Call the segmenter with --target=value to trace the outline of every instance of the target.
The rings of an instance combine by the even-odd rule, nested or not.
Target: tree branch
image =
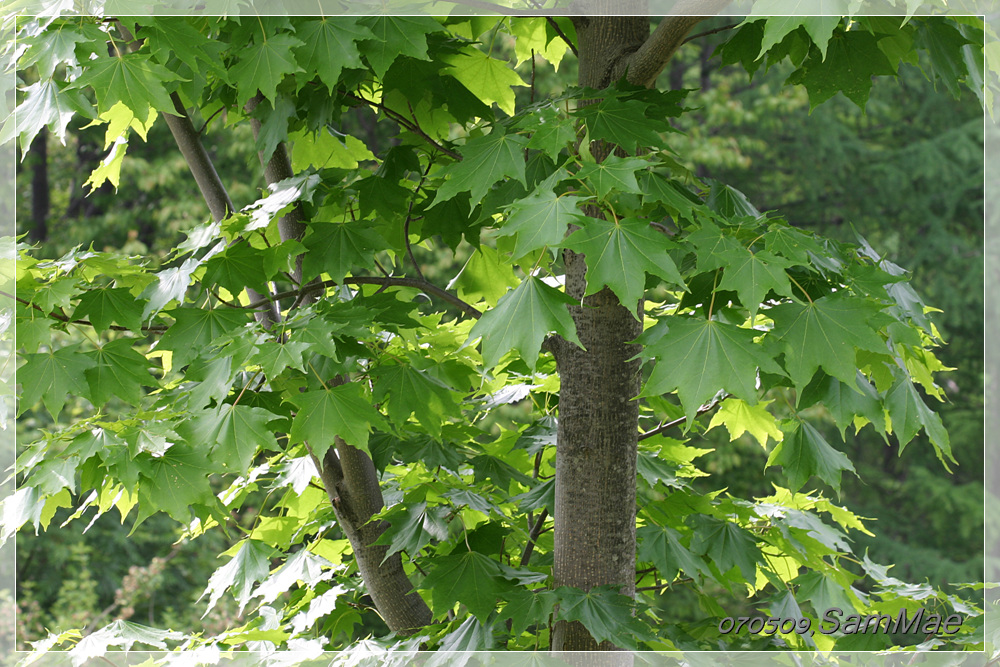
[[[381,103],[366,99],[362,97],[346,91],[341,91],[345,96],[354,100],[373,107],[383,112],[391,119],[403,126],[408,130],[418,135],[441,152],[458,161],[462,161],[462,156],[458,153],[447,148],[429,136],[421,129],[417,123],[411,121],[400,113],[387,107]]]
[[[682,16],[666,16],[637,51],[624,60],[623,64],[627,69],[627,78],[630,83],[647,87],[652,87],[657,77],[683,42],[685,37],[693,27],[708,17],[704,16]]]
[[[413,196],[410,200],[406,217],[404,223],[404,227],[403,234],[407,253],[419,279],[425,282],[427,282],[413,253],[409,237],[409,228],[412,217],[413,208],[416,198],[428,175],[434,163],[433,159],[429,159],[428,165],[414,191]]]
[[[690,583],[694,580],[690,578],[677,579],[677,580],[662,584],[658,585],[636,588],[636,592],[656,590],[661,590],[670,587],[675,584],[686,583]]]
[[[346,277],[340,281],[331,280],[312,283],[297,289],[275,294],[250,303],[243,308],[253,309],[273,300],[299,296],[303,294],[318,291],[341,284],[395,286],[414,287],[431,293],[463,310],[468,315],[477,319],[482,316],[481,312],[455,295],[427,281],[411,278],[387,276],[383,277],[371,277]]]
[[[542,531],[545,522],[548,517],[548,510],[544,508],[537,520],[529,533],[529,538],[522,555],[520,562],[520,567],[526,567],[528,564],[532,555],[535,544]]]
[[[195,129],[178,94],[174,92],[169,95],[175,109],[174,115],[165,111],[161,114],[176,142],[215,221],[221,221],[236,209],[209,156],[201,141],[200,133]],[[142,40],[136,38],[119,19],[115,19],[115,23],[130,52],[138,51],[142,44]],[[265,311],[261,311],[256,317],[266,328],[280,319],[277,308],[273,304]],[[252,299],[262,296],[247,287]]]
[[[688,37],[683,40],[682,45],[700,38],[735,28],[741,24],[737,23],[733,23],[717,28],[701,32]]]
[[[548,23],[555,31],[564,42],[568,45],[574,56],[579,56],[576,45],[568,37],[558,24],[553,17],[547,15],[546,19]]]
[[[90,321],[81,319],[75,320],[63,314],[54,312],[47,312],[35,303],[0,290],[0,296],[12,299],[24,305],[29,306],[40,312],[57,320],[63,322],[93,327],[94,326]],[[166,331],[168,327],[161,325],[140,327],[140,331],[144,333],[162,333]],[[116,331],[131,331],[128,327],[117,325],[110,325],[106,328]]]
[[[640,441],[652,437],[672,428],[683,424],[687,419],[685,416],[665,423],[663,423],[651,430],[639,434],[638,439]],[[694,417],[700,416],[712,410],[723,400],[728,397],[728,393],[723,395],[700,407]]]

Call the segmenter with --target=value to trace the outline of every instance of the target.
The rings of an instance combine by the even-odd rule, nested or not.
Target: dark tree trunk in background
[[[47,241],[48,235],[48,219],[50,211],[50,192],[48,174],[47,143],[48,133],[47,128],[43,127],[31,142],[27,159],[30,165],[31,173],[31,214],[32,226],[28,233],[29,240],[34,243]]]

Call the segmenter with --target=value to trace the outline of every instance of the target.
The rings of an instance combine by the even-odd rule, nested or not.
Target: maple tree
[[[58,139],[78,116],[106,128],[106,157],[87,185],[118,184],[129,141],[143,140],[154,122],[167,124],[211,214],[154,269],[139,259],[82,247],[46,261],[21,244],[15,273],[22,412],[44,408],[57,423],[70,395],[90,401],[94,413],[42,433],[16,462],[21,487],[4,502],[4,539],[23,527],[48,528],[58,508],[75,508],[73,519],[114,510],[140,524],[154,513],[166,512],[192,541],[213,530],[241,535],[205,588],[209,609],[228,593],[256,613],[222,635],[205,637],[116,621],[83,639],[67,629],[42,642],[91,657],[112,646],[318,650],[348,646],[372,606],[384,623],[382,645],[460,650],[511,648],[671,650],[716,647],[844,649],[856,646],[856,635],[730,635],[679,628],[654,601],[674,585],[690,585],[710,617],[728,617],[716,595],[755,596],[769,615],[817,618],[831,605],[872,613],[924,606],[976,615],[976,605],[944,591],[910,589],[849,547],[847,532],[867,530],[860,518],[807,485],[824,484],[836,492],[853,463],[804,418],[807,408],[824,401],[841,429],[872,427],[885,438],[932,447],[945,467],[954,464],[946,431],[923,397],[942,398],[933,378],[940,337],[904,273],[863,240],[841,244],[795,228],[724,183],[695,177],[671,154],[672,119],[684,115],[691,91],[658,91],[655,78],[703,17],[612,17],[62,17],[18,18],[19,68],[33,72],[8,131],[25,151],[44,126]],[[796,68],[787,83],[806,87],[812,107],[840,92],[863,107],[874,79],[915,62],[958,94],[957,79],[977,90],[985,27],[980,19],[749,17],[719,49],[722,63],[754,71],[788,59]],[[787,479],[771,496],[749,499],[694,490],[698,459],[710,454],[688,436],[717,426],[755,438]],[[249,124],[269,187],[259,200],[237,208],[203,141],[205,129]],[[445,285],[427,279],[413,247],[471,248],[471,258]],[[534,68],[559,64],[578,54],[579,84],[544,100],[535,98]],[[339,133],[340,120],[351,113],[372,113],[399,134],[378,147]],[[974,649],[983,642],[970,627],[932,643]],[[511,419],[503,406],[530,403],[530,418]],[[232,518],[246,505],[261,509],[248,526]],[[870,596],[852,586],[865,575],[875,584]],[[529,61],[528,81],[514,67]]]

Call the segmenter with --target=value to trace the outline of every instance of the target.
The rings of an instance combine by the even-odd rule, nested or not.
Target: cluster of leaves
[[[339,438],[370,456],[381,476],[388,553],[405,553],[404,568],[434,614],[418,640],[444,650],[545,647],[552,617],[581,621],[595,638],[635,649],[698,648],[747,638],[655,631],[671,619],[649,604],[657,591],[689,583],[711,616],[728,616],[715,599],[718,590],[761,599],[772,616],[813,616],[830,606],[863,611],[926,605],[978,614],[966,601],[928,589],[909,589],[866,562],[880,586],[872,596],[858,593],[846,531],[866,529],[852,512],[803,489],[813,476],[836,488],[852,462],[802,419],[801,411],[822,400],[842,430],[866,425],[906,446],[922,431],[945,466],[952,461],[947,434],[920,394],[942,397],[933,379],[939,337],[903,272],[860,239],[852,245],[824,240],[757,211],[741,193],[722,183],[696,180],[669,152],[670,119],[684,113],[684,95],[620,85],[601,91],[574,89],[557,98],[518,107],[512,86],[526,85],[518,74],[471,39],[503,29],[516,39],[516,53],[564,54],[556,33],[572,26],[539,19],[257,18],[36,19],[24,21],[22,66],[35,66],[41,78],[24,90],[18,134],[24,147],[44,124],[59,137],[75,112],[107,125],[111,153],[91,182],[114,181],[132,132],[142,137],[159,115],[190,107],[207,120],[224,111],[227,123],[258,121],[257,147],[265,160],[286,144],[297,176],[274,184],[263,198],[224,219],[194,228],[157,272],[130,258],[80,248],[45,262],[19,247],[16,325],[23,358],[20,414],[41,404],[56,420],[70,393],[90,401],[95,414],[40,436],[16,462],[23,484],[4,504],[4,539],[26,524],[46,528],[59,507],[75,507],[74,517],[138,508],[136,524],[161,511],[185,525],[187,538],[231,526],[231,510],[264,499],[258,519],[207,584],[209,608],[227,592],[258,611],[245,625],[210,639],[113,624],[75,644],[81,659],[115,646],[176,640],[186,649],[240,646],[311,650],[349,643],[362,616],[364,589],[316,466]],[[562,278],[562,248],[587,255],[587,295],[609,289],[645,326],[637,343],[644,366],[639,464],[638,601],[607,588],[551,590],[553,483],[559,379],[545,342],[551,335],[579,345]],[[770,496],[748,500],[694,492],[686,480],[702,474],[692,462],[709,451],[661,435],[667,423],[686,427],[712,410],[712,425],[756,438],[788,481]],[[448,291],[404,272],[414,245],[439,238],[452,249],[468,242],[475,251]],[[401,130],[396,144],[380,153],[335,131],[341,113],[359,105],[373,108]],[[839,42],[886,39],[838,23],[807,33],[825,58],[836,57]],[[855,636],[760,638],[758,645],[827,648],[855,647]],[[308,231],[298,240],[280,237],[278,219],[293,208],[301,211]],[[531,401],[531,417],[514,423],[490,419],[502,405]],[[595,160],[588,147],[600,140],[640,154]],[[116,419],[100,409],[114,396],[134,408]],[[982,640],[970,624],[951,645],[976,647]],[[849,83],[817,80],[848,92],[870,73],[855,71]],[[254,316],[266,303],[278,303],[280,322]],[[49,637],[46,647],[76,640],[66,634]],[[448,312],[426,303],[428,297],[459,308]]]

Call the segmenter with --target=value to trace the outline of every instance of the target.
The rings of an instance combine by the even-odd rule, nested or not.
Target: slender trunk
[[[567,585],[584,589],[605,585],[617,586],[622,594],[634,596],[636,545],[635,522],[638,404],[634,399],[642,388],[638,361],[630,361],[639,351],[639,346],[628,343],[641,333],[642,300],[634,314],[621,305],[616,295],[606,288],[584,300],[586,266],[585,255],[566,250],[564,254],[567,293],[584,304],[569,308],[585,351],[561,341],[555,348],[561,384],[555,491],[554,577],[556,586]],[[592,0],[589,11],[599,15],[574,18],[578,39],[580,86],[603,90],[625,76],[631,84],[651,87],[693,26],[705,17],[680,15],[692,10],[713,11],[721,0],[678,4],[676,15],[664,18],[651,35],[644,1]],[[553,651],[613,650],[613,644],[596,642],[581,623],[560,621],[553,628]],[[599,162],[618,148],[602,142],[591,145],[591,153]],[[585,211],[593,217],[600,213],[594,208]]]
[[[400,553],[385,558],[389,547],[372,545],[389,525],[384,522],[370,522],[371,517],[385,507],[376,469],[370,457],[362,451],[347,444],[338,437],[335,450],[328,450],[320,467],[325,489],[333,505],[339,526],[350,543],[361,575],[376,607],[390,629],[400,634],[412,634],[431,622],[431,612],[412,585],[402,566]],[[276,183],[294,175],[284,142],[279,142],[270,157],[259,154],[268,184]],[[296,206],[278,221],[281,240],[300,239],[306,231],[301,207]],[[250,114],[262,98],[258,95],[247,104],[246,110]],[[256,139],[262,126],[258,119],[251,119],[251,125]],[[300,258],[293,278],[299,283],[302,279]],[[343,383],[347,378],[339,377],[335,383]]]
[[[623,594],[635,595],[635,517],[638,404],[632,400],[640,391],[639,362],[628,360],[638,352],[637,346],[627,344],[642,332],[641,322],[621,304],[615,294],[606,288],[584,300],[584,307],[570,307],[584,351],[572,345],[560,345],[557,357],[561,383],[555,490],[554,577],[556,586],[566,585],[586,589],[602,585],[617,585]],[[592,17],[578,19],[579,85],[599,89],[609,86],[619,63],[638,50],[650,34],[647,17]],[[580,622],[559,621],[553,630],[552,647],[555,651],[612,650],[614,645],[596,642]],[[565,251],[566,292],[578,300],[584,297],[586,265],[583,254]],[[592,147],[598,160],[607,156],[613,147],[599,144]]]
[[[328,450],[323,462],[322,477],[325,487],[333,505],[339,526],[350,543],[361,575],[376,607],[390,629],[401,635],[413,634],[431,622],[431,612],[410,581],[403,569],[401,555],[397,552],[387,558],[388,546],[373,544],[389,526],[384,521],[370,522],[371,517],[385,506],[376,470],[370,457],[362,451],[336,438],[336,450]]]

